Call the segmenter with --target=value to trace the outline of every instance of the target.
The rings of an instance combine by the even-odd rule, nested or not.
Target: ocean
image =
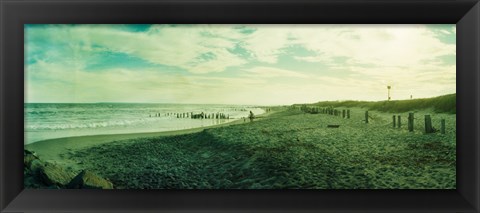
[[[24,143],[28,144],[44,140],[67,137],[91,135],[135,133],[168,131],[210,126],[212,125],[230,122],[247,117],[251,110],[256,116],[265,112],[262,108],[254,106],[244,105],[217,105],[195,104],[148,104],[126,103],[87,103],[83,104],[71,103],[63,103],[59,104],[47,103],[24,103],[25,138]],[[199,114],[203,112],[205,116],[210,114],[210,118],[198,119],[192,119],[192,114]],[[223,114],[225,118],[216,118],[218,114]]]

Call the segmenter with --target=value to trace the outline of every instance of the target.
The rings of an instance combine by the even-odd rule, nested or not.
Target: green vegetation
[[[174,188],[179,189],[281,189],[287,188],[330,189],[452,189],[456,187],[456,172],[455,115],[439,115],[432,118],[442,117],[447,119],[448,131],[446,135],[421,133],[422,124],[418,122],[414,133],[408,132],[405,124],[403,128],[392,128],[390,123],[391,114],[372,112],[372,121],[369,125],[361,121],[364,110],[352,108],[352,118],[348,119],[322,114],[306,114],[297,109],[291,109],[277,113],[260,120],[243,124],[207,129],[201,132],[182,135],[131,139],[114,142],[88,148],[73,153],[71,157],[87,169],[111,180],[116,188],[144,189]],[[327,128],[327,124],[338,124],[340,128]],[[399,103],[395,109],[403,109]],[[415,100],[417,108],[421,101]]]
[[[370,110],[375,110],[383,112],[405,112],[409,111],[422,110],[430,108],[433,108],[434,111],[438,113],[445,113],[456,114],[456,94],[450,94],[431,98],[407,100],[380,101],[377,102],[357,101],[333,101],[319,102],[314,104],[310,104],[310,106],[329,107],[359,107],[366,108]]]

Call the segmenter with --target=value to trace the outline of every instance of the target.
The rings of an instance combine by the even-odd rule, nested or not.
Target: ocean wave
[[[128,126],[146,124],[154,122],[161,120],[158,118],[153,118],[149,119],[145,119],[125,120],[121,120],[99,121],[85,121],[81,123],[72,122],[64,123],[38,123],[28,124],[28,121],[26,126],[27,130],[56,130],[79,129],[86,129],[90,128],[91,129],[98,128],[117,127]]]
[[[210,114],[221,112],[221,113],[228,114],[230,118],[237,119],[248,116],[248,110],[252,110],[256,114],[264,112],[259,108],[249,108],[236,106],[226,107],[228,106],[216,107],[200,105],[194,107],[186,105],[171,106],[170,108],[165,107],[161,108],[146,107],[143,105],[132,107],[118,107],[112,110],[96,105],[90,105],[83,107],[59,107],[65,104],[54,104],[49,106],[39,105],[25,110],[25,130],[36,131],[50,131],[63,130],[113,128],[134,127],[163,126],[174,125],[179,122],[172,122],[173,120],[178,121],[174,113],[198,113],[203,112]],[[155,117],[160,113],[162,117]],[[180,121],[181,125],[185,125],[183,121]]]

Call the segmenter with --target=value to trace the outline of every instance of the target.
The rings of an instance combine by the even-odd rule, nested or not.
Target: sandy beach
[[[392,128],[391,113],[370,112],[371,116],[369,124],[362,122],[364,109],[351,107],[352,115],[350,119],[324,114],[307,114],[296,109],[280,110],[265,115],[251,123],[241,120],[216,126],[178,131],[140,134],[106,135],[78,137],[49,140],[27,145],[26,149],[34,151],[44,160],[53,161],[74,172],[86,169],[111,180],[115,188],[176,189],[243,189],[266,188],[357,189],[394,188],[398,189],[455,188],[455,114],[432,114],[434,125],[438,126],[439,118],[447,119],[447,134],[424,134],[422,122],[415,122],[415,133],[408,132],[406,125],[401,128]],[[419,111],[415,113],[419,121],[430,111]],[[339,128],[326,128],[331,124],[339,125]],[[396,113],[406,118],[408,113]]]
[[[65,157],[67,155],[86,148],[100,145],[113,142],[129,140],[137,138],[144,138],[168,136],[180,135],[200,132],[206,129],[239,124],[246,123],[243,119],[233,121],[205,127],[194,128],[181,130],[156,132],[140,133],[114,134],[71,137],[53,139],[41,141],[34,143],[25,145],[25,149],[36,152],[38,156],[47,161],[51,161],[67,167],[71,167],[76,170],[83,168],[70,159]],[[257,116],[258,119],[262,119],[278,111],[272,111],[274,112],[264,113]]]

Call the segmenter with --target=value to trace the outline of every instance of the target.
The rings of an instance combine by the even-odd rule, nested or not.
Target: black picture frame
[[[0,212],[7,212],[476,212],[480,212],[479,163],[479,132],[480,14],[480,4],[478,0],[406,0],[402,1],[344,0],[337,1],[287,0],[176,0],[151,1],[147,0],[68,0],[0,0],[1,23],[0,122]],[[24,128],[23,124],[24,84],[24,31],[23,24],[56,23],[61,24],[84,23],[92,24],[169,23],[215,23],[290,24],[294,23],[311,24],[333,23],[342,24],[437,24],[457,24],[457,190],[451,190],[173,190],[23,190],[23,148]]]

